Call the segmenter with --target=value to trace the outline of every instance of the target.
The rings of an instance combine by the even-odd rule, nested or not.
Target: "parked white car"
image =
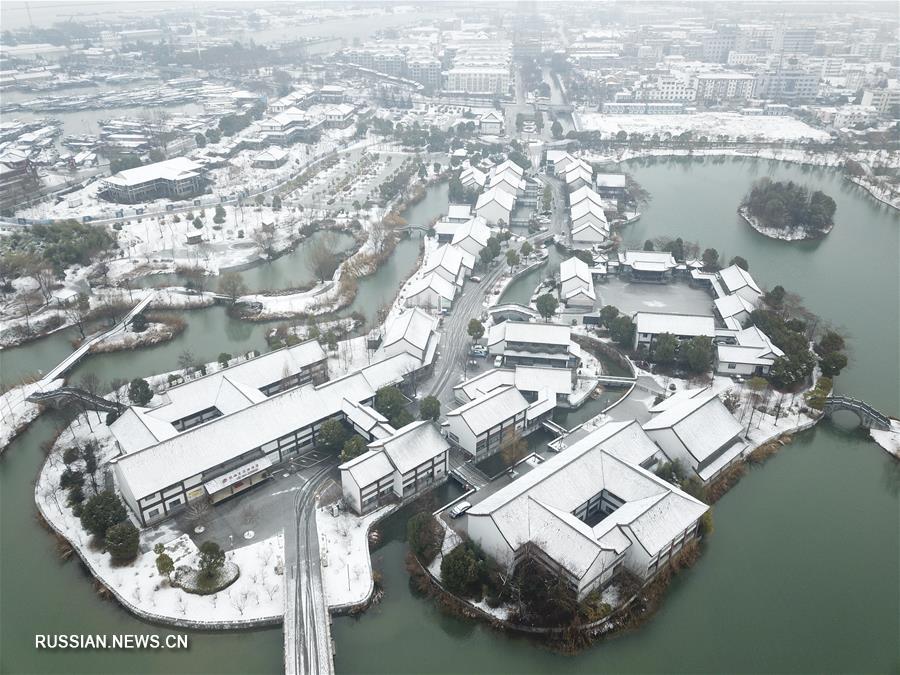
[[[450,509],[449,514],[451,518],[457,518],[461,516],[466,512],[472,507],[471,503],[467,501],[462,501]]]

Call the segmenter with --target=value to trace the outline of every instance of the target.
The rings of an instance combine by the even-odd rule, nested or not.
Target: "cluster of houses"
[[[449,219],[436,224],[435,231],[439,242],[444,241],[439,247],[428,252],[421,268],[405,289],[405,301],[407,306],[442,311],[449,309],[465,281],[471,275],[480,252],[487,244],[491,231],[482,217],[468,215],[469,206],[465,205],[451,205]]]
[[[491,224],[510,224],[512,219],[512,213],[516,206],[517,200],[525,196],[526,186],[526,179],[524,175],[524,169],[513,161],[507,159],[502,163],[491,168],[488,173],[484,176],[483,191],[478,197],[475,207],[475,213]],[[473,172],[471,180],[476,178]]]
[[[154,406],[130,406],[110,426],[120,454],[111,462],[118,489],[137,520],[145,526],[176,514],[197,499],[216,503],[264,481],[273,466],[315,449],[322,424],[331,418],[344,421],[385,454],[397,474],[397,484],[403,496],[410,461],[414,463],[413,483],[419,490],[427,486],[421,465],[428,463],[438,477],[446,474],[438,458],[446,451],[446,443],[425,443],[423,439],[440,440],[440,434],[429,435],[417,427],[394,429],[370,407],[379,388],[389,386],[409,387],[412,379],[427,374],[435,361],[440,337],[435,318],[416,308],[405,311],[387,323],[384,334],[371,359],[371,364],[331,381],[328,374],[327,356],[317,341],[309,341],[264,355],[175,386],[156,396]],[[411,450],[401,451],[410,438],[416,438]]]

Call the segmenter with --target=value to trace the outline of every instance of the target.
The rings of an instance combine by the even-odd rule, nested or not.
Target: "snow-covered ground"
[[[118,332],[91,346],[90,353],[98,353],[125,350],[148,346],[171,340],[180,332],[179,325],[157,322],[150,322],[144,331],[136,332],[129,330],[125,332]]]
[[[323,582],[329,608],[335,609],[365,603],[372,594],[374,583],[368,544],[368,534],[370,526],[396,509],[396,505],[389,505],[361,517],[342,509],[337,516],[333,516],[328,506],[316,508],[316,522],[319,535]]]
[[[827,167],[843,167],[847,159],[851,159],[874,166],[895,167],[900,166],[900,154],[885,150],[868,150],[848,152],[827,151],[823,152],[817,150],[797,148],[678,148],[658,148],[617,148],[607,152],[585,151],[576,154],[587,161],[595,163],[616,163],[643,157],[683,157],[724,156],[757,158]]]
[[[158,543],[166,545],[179,540],[176,564],[196,565],[196,553],[168,523],[141,531],[141,552],[132,564],[114,566],[108,554],[91,546],[89,536],[82,528],[80,521],[66,504],[66,495],[58,488],[60,477],[65,468],[62,458],[64,449],[73,445],[84,446],[88,441],[96,443],[101,466],[117,453],[109,429],[95,412],[82,415],[58,438],[39,475],[35,488],[35,500],[39,510],[51,527],[68,540],[91,571],[133,613],[159,621],[211,627],[248,625],[257,622],[276,622],[281,620],[284,611],[283,584],[284,543],[282,534],[227,552],[227,560],[240,568],[240,576],[234,584],[215,594],[203,596],[191,594],[171,585],[156,569],[153,547]]]
[[[63,379],[58,379],[48,384],[41,381],[17,386],[0,395],[0,453],[2,453],[17,434],[30,424],[41,412],[41,406],[27,401],[27,397],[36,390],[50,391],[63,385]]]
[[[722,134],[733,139],[743,137],[751,141],[805,140],[830,141],[830,135],[825,131],[816,129],[797,119],[789,116],[748,116],[730,112],[700,112],[692,114],[664,115],[619,115],[591,112],[579,112],[580,126],[583,130],[596,130],[609,135],[614,135],[621,131],[644,134],[649,137],[655,134],[676,136],[690,130],[696,139],[705,135],[712,141]]]
[[[870,429],[870,436],[878,445],[898,459],[900,459],[900,421],[891,419],[891,430]]]

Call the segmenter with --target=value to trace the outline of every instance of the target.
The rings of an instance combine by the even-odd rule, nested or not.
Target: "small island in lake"
[[[789,241],[821,238],[828,234],[834,226],[833,218],[837,206],[831,197],[820,191],[811,191],[806,187],[790,181],[784,182],[777,182],[765,177],[756,181],[738,209],[739,213],[755,230],[768,237]]]

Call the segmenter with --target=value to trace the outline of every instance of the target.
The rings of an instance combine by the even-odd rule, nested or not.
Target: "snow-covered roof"
[[[616,188],[626,188],[626,177],[624,174],[598,173],[595,180],[597,187]]]
[[[715,325],[713,317],[709,316],[644,312],[638,312],[635,316],[636,329],[638,333],[656,334],[669,333],[676,336],[698,336],[715,337]]]
[[[580,236],[588,230],[595,232],[607,238],[609,233],[607,229],[604,229],[603,225],[597,223],[592,220],[588,220],[577,226],[572,228],[572,234],[573,240],[578,241],[582,240]]]
[[[586,285],[593,286],[593,280],[592,275],[588,266],[584,261],[574,256],[560,263],[560,281],[565,282],[571,279],[576,279],[585,283]]]
[[[590,199],[583,199],[570,209],[570,216],[573,222],[587,215],[591,215],[604,224],[608,222],[603,207]]]
[[[222,415],[228,415],[263,401],[267,397],[260,389],[298,373],[304,368],[328,358],[320,344],[314,339],[289,347],[274,351],[168,389],[156,399],[158,403],[152,407],[132,406],[111,425],[110,429],[124,453],[134,452],[182,433],[172,423],[215,406]]]
[[[580,166],[570,165],[567,169],[565,175],[566,184],[570,184],[580,180],[590,184],[593,175],[591,170]]]
[[[436,325],[436,320],[426,312],[418,308],[412,308],[404,311],[386,323],[385,332],[381,347],[388,346],[400,341],[405,341],[420,350],[425,350]]]
[[[569,199],[570,208],[574,208],[578,204],[586,200],[590,201],[598,206],[603,207],[603,202],[601,197],[590,187],[585,185],[572,192]]]
[[[492,325],[489,331],[488,344],[492,345],[501,341],[540,344],[569,345],[571,341],[571,327],[559,324],[515,321],[505,321],[501,323]]]
[[[515,196],[497,187],[492,187],[479,195],[476,204],[476,211],[491,203],[496,203],[509,212],[513,209],[515,202]]]
[[[449,204],[447,218],[452,220],[461,219],[467,220],[472,217],[470,204]]]
[[[498,122],[502,123],[504,118],[497,110],[492,110],[482,115],[479,119],[481,123],[488,122]]]
[[[508,170],[513,172],[516,176],[522,177],[524,173],[524,169],[518,164],[508,159],[503,162],[492,169],[492,175],[497,175]]]
[[[481,397],[475,399],[447,413],[447,417],[461,417],[475,436],[524,411],[528,408],[529,403],[514,386],[502,386]]]
[[[629,250],[619,254],[619,260],[621,264],[629,266],[636,270],[651,271],[663,271],[675,268],[677,264],[671,253],[658,251]]]
[[[487,177],[486,173],[483,172],[477,168],[469,166],[460,173],[459,181],[464,185],[462,186],[467,187],[474,183],[481,187],[485,185]]]
[[[388,419],[372,407],[346,398],[342,401],[342,411],[353,424],[366,432],[370,432],[379,425],[389,425]]]
[[[719,271],[719,276],[727,292],[732,294],[745,287],[752,289],[757,294],[762,294],[761,290],[749,273],[736,265],[732,265]]]
[[[138,185],[156,180],[177,180],[191,177],[197,175],[202,169],[201,165],[185,157],[176,157],[170,159],[122,171],[106,179],[107,183],[124,187]]]
[[[285,159],[288,155],[287,151],[281,148],[275,147],[270,147],[253,157],[253,162],[258,162],[262,161],[267,162],[279,162]]]
[[[749,313],[754,311],[755,307],[749,302],[741,296],[737,294],[732,294],[714,300],[714,304],[719,314],[724,320],[742,313]]]
[[[588,435],[474,506],[469,510],[469,521],[482,516],[490,518],[514,550],[529,540],[537,544],[549,555],[580,578],[604,550],[620,553],[631,543],[622,537],[631,534],[653,555],[700,517],[708,507],[628,460],[652,456],[658,449],[635,422],[608,422]],[[592,528],[575,517],[572,512],[605,489],[625,503]],[[619,455],[636,445],[644,449],[626,460]],[[539,504],[552,518],[537,514],[533,504]],[[652,508],[664,502],[664,506],[656,511]]]
[[[478,398],[490,392],[499,387],[510,385],[515,383],[515,372],[507,368],[492,368],[480,374],[470,378],[453,387],[454,391],[461,390],[469,400]]]
[[[568,178],[569,173],[578,172],[583,172],[585,171],[592,175],[593,173],[593,168],[591,164],[580,158],[573,158],[573,161],[567,164],[564,170],[564,172]]]
[[[461,249],[451,244],[444,244],[431,252],[422,267],[422,273],[427,274],[442,269],[451,274],[454,279],[459,275],[463,262],[463,257]]]
[[[417,421],[409,424],[397,430],[390,436],[370,443],[369,448],[374,451],[382,450],[386,455],[395,469],[401,474],[405,474],[424,463],[445,452],[449,449],[449,444],[432,423],[428,421]]]
[[[455,285],[436,273],[432,272],[420,278],[412,280],[407,289],[407,298],[413,298],[426,291],[433,291],[446,300],[451,301],[454,299],[456,291]]]
[[[751,326],[735,333],[736,345],[721,344],[717,346],[717,355],[719,362],[748,364],[753,365],[771,365],[776,358],[784,354],[782,350],[772,343],[768,336],[755,326]]]
[[[452,242],[455,246],[469,237],[482,247],[486,246],[491,234],[484,218],[476,216],[465,222],[460,224],[453,237]]]
[[[294,431],[341,412],[344,399],[360,401],[372,398],[375,392],[361,373],[354,374],[314,387],[300,387],[265,399],[254,405],[191,429],[157,444],[121,457],[117,465],[120,476],[125,479],[135,499],[140,499],[178,482],[210,470],[219,465],[237,458],[267,443]]]
[[[350,473],[357,485],[362,489],[392,474],[394,469],[384,452],[370,450],[351,460],[340,465],[340,470]]]
[[[681,402],[656,415],[642,426],[652,437],[655,430],[672,429],[685,447],[698,462],[702,462],[725,444],[739,436],[742,430],[740,423],[733,417],[714,391],[710,390]]]
[[[564,368],[516,365],[513,382],[518,390],[527,392],[547,390],[555,394],[570,394],[573,386],[571,370]]]

